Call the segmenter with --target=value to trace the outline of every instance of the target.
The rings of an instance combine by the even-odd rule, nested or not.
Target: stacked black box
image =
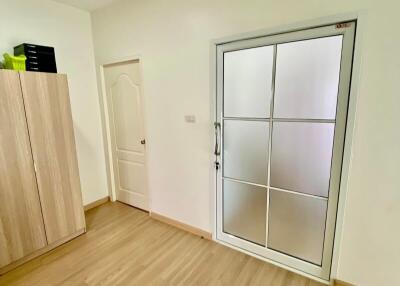
[[[23,55],[27,56],[26,65],[26,71],[37,71],[42,72],[57,73],[57,69],[56,64],[54,48],[52,47],[48,47],[24,43],[20,45],[15,47],[14,48],[14,56]]]

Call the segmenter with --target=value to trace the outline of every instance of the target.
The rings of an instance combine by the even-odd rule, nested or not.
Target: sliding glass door
[[[217,78],[216,143],[222,152],[216,152],[216,160],[221,167],[217,172],[217,239],[234,246],[323,279],[329,279],[345,132],[355,30],[355,23],[345,23],[217,45]]]

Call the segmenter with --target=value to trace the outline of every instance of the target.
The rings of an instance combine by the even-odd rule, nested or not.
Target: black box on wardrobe
[[[53,47],[42,46],[38,45],[24,43],[20,45],[15,47],[14,48],[14,55],[16,56],[21,55],[25,55],[27,59],[26,62],[26,71],[35,71],[53,73],[57,73],[56,61],[55,56],[55,52]]]

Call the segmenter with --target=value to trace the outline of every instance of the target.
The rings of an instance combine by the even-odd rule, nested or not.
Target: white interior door
[[[329,280],[345,131],[355,29],[355,23],[340,24],[222,44],[217,47],[217,90],[216,131],[221,130],[221,135],[216,139],[221,148],[220,153],[215,158],[221,167],[217,172],[217,239],[221,241],[287,266],[326,280]]]
[[[104,75],[106,91],[109,126],[111,138],[112,158],[113,164],[114,182],[117,200],[148,211],[148,195],[147,186],[146,159],[146,151],[143,119],[140,68],[139,61],[129,61],[116,64],[108,65],[104,67]]]

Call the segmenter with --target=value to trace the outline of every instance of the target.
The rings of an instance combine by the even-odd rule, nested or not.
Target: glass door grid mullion
[[[271,89],[270,115],[271,120],[269,124],[270,124],[269,129],[268,162],[267,186],[267,197],[266,218],[266,238],[265,247],[268,248],[269,221],[270,189],[271,164],[272,141],[273,129],[273,122],[275,91],[276,70],[277,54],[277,44],[274,44],[273,49],[274,47],[273,54],[273,65]]]
[[[240,183],[254,186],[261,187],[267,189],[271,189],[275,191],[277,191],[289,193],[301,196],[324,200],[328,200],[328,197],[325,197],[311,194],[299,192],[297,191],[279,188],[261,184],[254,183],[249,181],[237,179],[231,177],[225,176],[221,177],[225,180]]]
[[[271,118],[241,117],[222,117],[223,120],[230,120],[251,121],[263,121],[270,122],[268,121],[279,122],[293,122],[312,123],[336,123],[336,119],[316,119],[296,118]]]

